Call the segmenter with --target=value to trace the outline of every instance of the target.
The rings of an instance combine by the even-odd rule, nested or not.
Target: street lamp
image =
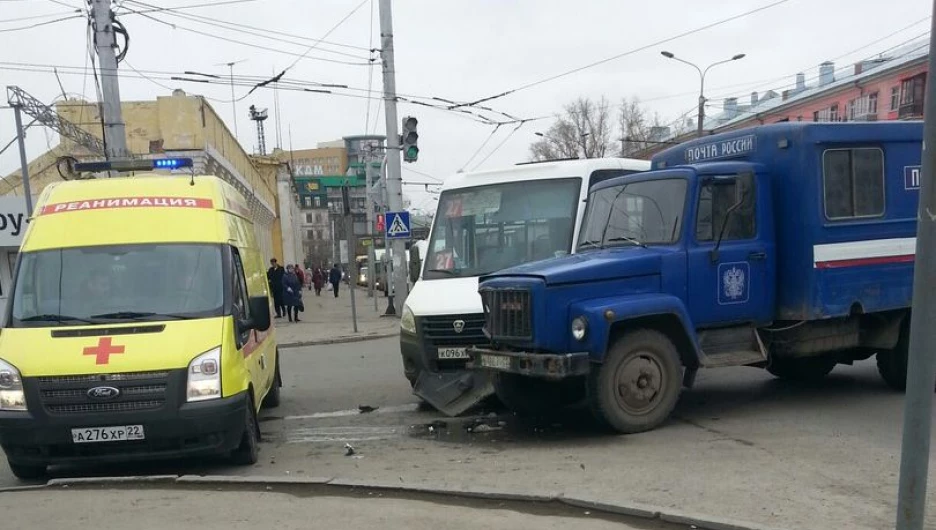
[[[705,114],[704,106],[705,102],[704,91],[704,84],[705,76],[712,67],[745,58],[746,54],[737,54],[730,58],[713,63],[704,69],[700,68],[695,64],[677,57],[673,53],[663,50],[660,54],[667,58],[675,60],[693,67],[700,73],[700,89],[697,134],[700,138],[703,134],[703,126]]]

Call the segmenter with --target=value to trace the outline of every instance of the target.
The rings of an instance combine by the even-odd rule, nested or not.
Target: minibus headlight
[[[23,411],[27,410],[21,375],[15,367],[5,361],[0,360],[0,410],[9,411]]]
[[[217,347],[200,355],[190,362],[187,372],[187,402],[194,402],[221,398],[221,375],[220,362],[221,348]]]
[[[415,317],[410,307],[404,304],[402,315],[400,321],[401,330],[408,333],[412,334],[416,334],[416,328]]]

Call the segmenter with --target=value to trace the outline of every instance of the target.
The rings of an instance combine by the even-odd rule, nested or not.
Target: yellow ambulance
[[[213,176],[138,175],[63,182],[48,186],[38,200],[22,244],[0,339],[0,441],[14,475],[25,480],[43,477],[49,465],[90,463],[222,454],[245,466],[256,462],[260,434],[257,417],[260,406],[278,406],[281,383],[279,357],[271,321],[267,279],[245,199],[235,188]],[[165,161],[143,161],[150,166],[165,167]]]

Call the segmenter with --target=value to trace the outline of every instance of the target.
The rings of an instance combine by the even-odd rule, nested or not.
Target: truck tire
[[[768,372],[781,379],[793,381],[810,382],[816,382],[822,380],[833,370],[837,363],[835,359],[824,357],[807,357],[805,358],[772,358],[767,367]]]
[[[248,466],[256,464],[259,458],[259,452],[260,432],[255,410],[252,399],[249,399],[246,408],[244,429],[240,445],[232,452],[231,459],[235,465]]]
[[[900,335],[897,343],[893,349],[880,351],[876,355],[876,362],[879,374],[888,386],[897,391],[905,391],[907,379],[909,347],[909,314],[901,327]]]
[[[572,378],[561,381],[552,381],[506,373],[500,373],[493,379],[496,398],[511,411],[520,416],[540,416],[554,412],[563,407],[580,401],[585,395],[583,381],[579,378]]]
[[[627,333],[614,342],[601,366],[593,368],[588,377],[588,403],[596,419],[616,431],[627,434],[648,431],[662,424],[669,416],[677,403],[681,389],[682,365],[676,348],[666,336],[656,331],[644,329]]]
[[[21,480],[35,480],[43,478],[46,474],[47,468],[43,465],[34,465],[18,464],[8,460],[8,464],[14,476]]]

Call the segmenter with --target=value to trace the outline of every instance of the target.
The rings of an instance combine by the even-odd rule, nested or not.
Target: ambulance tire
[[[604,425],[620,433],[629,434],[652,430],[667,421],[679,398],[682,385],[683,367],[675,345],[663,334],[654,330],[642,329],[626,333],[615,341],[602,364],[593,367],[588,377],[588,403],[595,418]]]
[[[282,381],[280,369],[280,355],[277,350],[275,372],[273,384],[264,400],[263,405],[264,408],[270,409],[279,407],[281,402],[281,393]]]
[[[42,465],[33,465],[17,464],[8,460],[8,464],[14,476],[21,480],[35,480],[43,478],[46,474],[47,470],[46,466]]]
[[[825,378],[835,367],[837,363],[835,358],[821,357],[792,358],[772,358],[767,367],[768,372],[776,377],[784,380],[806,382],[818,382]]]
[[[248,402],[246,407],[244,431],[242,437],[239,447],[232,452],[231,459],[235,465],[247,466],[256,464],[259,458],[259,450],[260,436],[259,427],[252,397]]]
[[[583,382],[579,379],[568,379],[561,381],[553,381],[507,373],[499,373],[494,379],[495,394],[498,400],[511,411],[520,416],[536,417],[554,413],[563,407],[574,404],[582,399],[585,395]]]

